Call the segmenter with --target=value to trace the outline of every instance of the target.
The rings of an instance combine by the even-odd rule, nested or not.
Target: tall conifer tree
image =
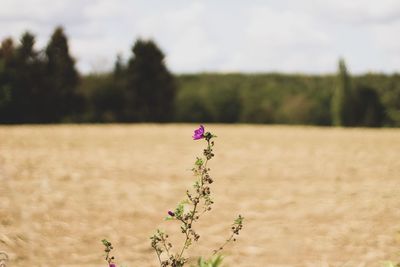
[[[0,123],[11,123],[15,121],[12,115],[13,103],[12,89],[13,87],[13,80],[15,80],[15,55],[16,51],[13,40],[10,38],[6,38],[1,42],[0,49]]]
[[[16,59],[16,74],[13,91],[14,101],[14,105],[17,109],[14,113],[18,115],[18,122],[29,123],[42,122],[41,118],[44,112],[43,113],[41,102],[44,92],[43,93],[44,81],[44,61],[40,56],[39,52],[34,49],[35,41],[35,36],[28,32],[26,32],[21,39],[21,45],[17,48]]]
[[[79,81],[79,74],[75,67],[75,61],[70,54],[67,38],[62,27],[55,28],[55,30],[46,48],[47,64],[46,71],[48,79],[47,82],[49,101],[47,102],[48,107],[51,111],[49,119],[51,121],[58,122],[67,116],[69,116],[78,111],[81,107],[81,99],[77,92],[77,88]]]
[[[332,120],[333,125],[338,126],[348,126],[352,124],[351,96],[351,82],[350,77],[347,70],[344,59],[340,59],[339,62],[337,78],[337,83],[332,98],[331,108]]]
[[[127,120],[132,121],[166,122],[172,120],[173,116],[173,110],[176,87],[173,75],[168,70],[164,61],[164,55],[153,41],[147,41],[138,39],[132,48],[133,56],[129,61],[127,71]]]

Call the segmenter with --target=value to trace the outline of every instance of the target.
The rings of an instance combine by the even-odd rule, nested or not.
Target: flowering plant
[[[108,241],[105,239],[103,239],[102,242],[105,247],[105,250],[104,250],[106,254],[105,255],[105,259],[107,262],[109,267],[116,267],[115,263],[113,263],[114,257],[115,256],[111,256],[110,253],[113,248],[112,244]]]
[[[193,243],[199,240],[200,236],[195,229],[195,224],[205,212],[209,212],[212,208],[213,201],[211,197],[211,190],[210,186],[213,182],[213,178],[210,175],[210,168],[206,165],[214,156],[213,150],[214,144],[213,140],[216,136],[209,132],[205,132],[204,126],[200,124],[200,127],[194,131],[193,139],[196,140],[204,139],[207,143],[206,147],[203,151],[203,157],[197,157],[192,170],[195,177],[197,178],[193,186],[194,190],[187,190],[185,199],[177,205],[174,211],[169,211],[166,220],[174,220],[180,222],[180,227],[181,231],[184,235],[184,241],[177,253],[172,252],[173,246],[168,240],[168,235],[159,229],[151,238],[151,244],[157,255],[161,267],[169,266],[174,267],[179,267],[184,266],[188,259],[184,253]],[[240,214],[232,225],[231,234],[224,244],[217,249],[213,251],[213,256],[219,252],[230,242],[236,240],[234,236],[238,235],[243,226],[243,218]],[[199,259],[198,266],[210,266],[204,259]],[[219,265],[223,257],[217,257],[215,266]]]
[[[186,198],[178,204],[174,210],[168,210],[166,220],[169,221],[176,221],[180,223],[180,229],[184,237],[183,245],[175,247],[169,240],[169,235],[163,231],[159,229],[150,237],[151,241],[151,246],[154,250],[157,256],[160,267],[182,267],[188,262],[188,258],[185,253],[193,244],[199,240],[200,236],[195,229],[196,222],[201,218],[201,216],[212,209],[213,201],[211,195],[211,185],[214,181],[210,174],[210,168],[207,166],[209,161],[214,157],[213,149],[214,145],[214,139],[216,136],[209,132],[206,132],[204,126],[200,124],[200,127],[194,131],[193,140],[199,140],[203,139],[207,142],[207,146],[203,151],[203,157],[197,157],[192,170],[196,180],[193,185],[193,190],[186,190]],[[199,259],[197,263],[199,267],[216,267],[220,265],[222,261],[222,255],[217,255],[229,242],[236,241],[236,237],[243,227],[243,218],[240,214],[234,221],[231,227],[231,234],[222,245],[212,252],[213,257],[209,260]],[[113,247],[107,240],[103,240],[103,244],[105,245],[106,259],[110,267],[117,267],[113,262],[114,257],[108,256]]]

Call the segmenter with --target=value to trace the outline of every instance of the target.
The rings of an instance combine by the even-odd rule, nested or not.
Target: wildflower
[[[200,127],[194,131],[194,133],[193,140],[197,140],[201,139],[205,137],[204,135],[205,129],[204,131],[204,126],[202,125],[200,125]]]
[[[172,217],[176,216],[175,215],[175,213],[171,211],[168,211],[168,214]]]

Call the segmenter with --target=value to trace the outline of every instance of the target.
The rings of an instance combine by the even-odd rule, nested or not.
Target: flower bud
[[[168,211],[168,215],[171,215],[169,216],[174,217],[175,215],[175,213],[171,211]]]

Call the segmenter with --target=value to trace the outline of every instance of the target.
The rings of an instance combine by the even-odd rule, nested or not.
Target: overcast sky
[[[118,53],[122,54],[125,59],[131,56],[130,48],[138,37],[153,39],[165,53],[167,66],[175,73],[212,71],[231,72],[267,72],[274,71],[285,72],[324,73],[336,71],[338,57],[344,57],[350,70],[354,73],[362,73],[370,71],[391,73],[400,71],[400,0],[250,0],[204,0],[198,1],[178,0],[0,0],[0,39],[11,36],[18,40],[24,31],[28,30],[37,36],[37,48],[43,48],[56,25],[63,25],[69,38],[71,52],[77,61],[78,68],[84,73],[103,71],[111,69]]]

